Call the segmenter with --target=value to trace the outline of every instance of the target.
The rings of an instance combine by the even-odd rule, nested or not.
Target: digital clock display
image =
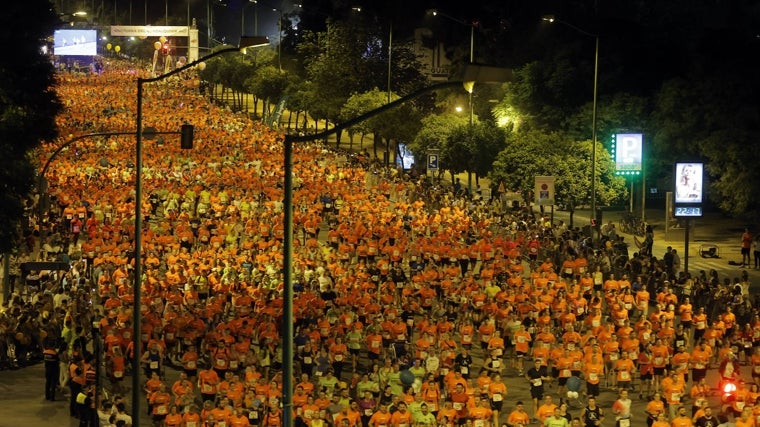
[[[681,206],[679,207],[675,207],[674,216],[677,217],[702,217],[702,207],[687,207]]]

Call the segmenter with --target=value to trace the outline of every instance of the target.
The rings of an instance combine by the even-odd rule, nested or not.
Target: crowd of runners
[[[397,175],[375,163],[312,143],[295,147],[294,182],[296,369],[294,416],[298,425],[318,426],[525,426],[536,422],[555,427],[631,422],[629,392],[649,400],[647,424],[704,419],[710,387],[704,380],[707,369],[718,368],[725,380],[744,378],[732,401],[715,411],[734,413],[738,424],[759,415],[760,320],[748,300],[749,278],[721,281],[715,272],[693,277],[678,271],[678,265],[647,254],[622,254],[613,229],[594,237],[561,222],[553,224],[525,204],[517,206],[438,188],[433,201],[428,179]],[[135,345],[139,339],[147,407],[157,427],[280,425],[283,420],[280,335],[282,316],[283,172],[281,135],[256,121],[210,102],[198,94],[195,78],[182,76],[146,86],[144,122],[160,130],[173,130],[185,122],[196,125],[195,149],[183,152],[171,137],[145,143],[142,301],[133,301],[135,178],[133,138],[112,136],[81,140],[55,157],[48,173],[50,208],[42,218],[34,216],[39,207],[30,205],[30,248],[39,247],[39,259],[70,262],[71,270],[35,276],[41,289],[15,296],[2,315],[5,346],[19,353],[42,352],[50,376],[45,396],[53,401],[64,387],[69,393],[71,415],[90,425],[130,425],[124,395]],[[112,62],[98,75],[60,74],[58,91],[67,108],[57,119],[63,135],[127,131],[134,126],[135,69],[132,63]],[[93,393],[97,356],[101,350],[108,400],[98,402]],[[598,408],[593,398],[606,390],[620,395],[611,408]],[[132,336],[132,309],[142,310],[141,337]],[[530,394],[510,394],[510,383],[530,382]],[[582,398],[584,409],[569,415],[567,402]],[[47,161],[53,146],[40,150],[41,163]]]

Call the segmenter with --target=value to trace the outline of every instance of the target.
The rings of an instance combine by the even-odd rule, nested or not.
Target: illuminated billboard
[[[54,33],[54,44],[53,51],[54,55],[63,56],[93,56],[97,54],[97,30],[56,30]]]
[[[396,156],[396,163],[397,167],[404,170],[409,170],[413,168],[414,162],[414,155],[412,151],[408,149],[406,144],[400,143],[398,145],[398,154],[400,154]]]
[[[703,202],[703,163],[676,163],[675,178],[675,204],[697,204]]]
[[[616,166],[616,174],[621,175],[641,175],[642,167],[643,134],[639,133],[625,133],[623,134],[617,134],[613,136],[612,149]]]

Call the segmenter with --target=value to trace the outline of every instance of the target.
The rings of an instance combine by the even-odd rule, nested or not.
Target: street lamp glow
[[[458,105],[458,106],[455,107],[455,111],[458,113],[460,113],[464,110],[463,109],[462,107]]]

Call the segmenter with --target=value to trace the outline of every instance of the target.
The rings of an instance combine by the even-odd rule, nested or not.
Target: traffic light
[[[183,124],[181,127],[181,149],[193,149],[194,126],[189,124]]]

